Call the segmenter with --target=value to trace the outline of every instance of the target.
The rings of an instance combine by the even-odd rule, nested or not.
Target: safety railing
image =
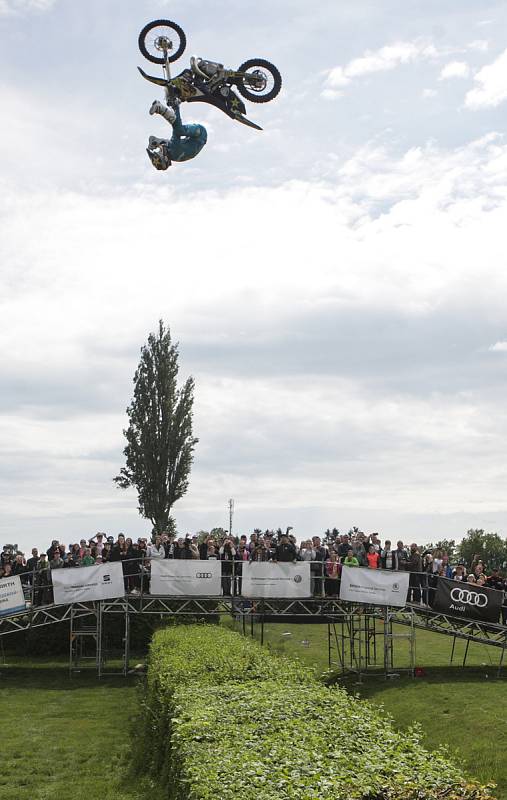
[[[43,569],[22,572],[16,571],[7,577],[19,575],[23,588],[26,602],[34,606],[49,604],[53,602],[51,572],[55,568],[49,566]],[[143,556],[135,558],[105,561],[100,563],[122,563],[125,594],[150,594],[151,563],[154,557]],[[320,561],[310,561],[311,598],[330,598],[339,596],[341,564],[338,569],[328,566],[334,562]],[[407,598],[407,602],[430,606],[440,577],[448,577],[424,572],[409,572],[410,580]],[[241,596],[242,565],[255,562],[248,560],[214,558],[213,561],[220,561],[222,568],[221,572],[222,596]],[[81,569],[84,565],[67,562],[55,569]],[[393,574],[397,572],[406,574],[406,570],[381,570]],[[278,563],[274,558],[259,563]],[[189,561],[199,561],[203,559],[188,558]]]

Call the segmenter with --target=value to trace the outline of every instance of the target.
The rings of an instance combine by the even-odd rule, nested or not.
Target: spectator
[[[444,571],[444,575],[447,579],[451,579],[453,571],[451,566],[449,562],[449,558],[448,554],[444,552],[442,555],[442,566]]]
[[[466,581],[466,575],[464,565],[458,564],[452,572],[452,579],[456,581],[460,581],[462,582]]]
[[[341,564],[339,560],[338,555],[333,549],[329,554],[329,556],[325,563],[326,572],[325,583],[325,595],[334,597],[338,595],[339,587],[339,581],[341,569]]]
[[[60,550],[57,547],[53,552],[53,556],[49,562],[49,569],[59,569],[65,567],[64,561],[61,556]]]
[[[2,568],[0,572],[0,578],[7,578],[11,576],[12,574],[12,565],[10,561],[5,560]]]
[[[160,535],[156,535],[154,543],[148,544],[147,551],[147,557],[150,559],[166,559],[166,551]]]
[[[119,561],[123,563],[127,557],[127,549],[125,537],[122,533],[118,534],[117,542],[112,547],[109,559],[112,562],[117,562]]]
[[[85,567],[93,566],[95,563],[95,559],[91,553],[91,548],[87,547],[89,548],[85,548],[84,555],[80,561],[80,566]]]
[[[175,559],[181,559],[185,558],[184,551],[185,553],[184,541],[183,537],[179,537],[174,545],[173,551],[173,555]]]
[[[349,567],[359,567],[360,565],[359,561],[355,555],[353,549],[350,547],[343,562],[343,565]]]
[[[34,596],[35,603],[38,605],[45,605],[52,602],[52,597],[51,578],[47,553],[41,553],[37,565],[37,569],[35,579],[35,584],[36,590]]]
[[[223,545],[219,548],[219,558],[222,562],[222,591],[224,596],[230,596],[232,587],[233,563],[236,555],[236,551],[232,539],[226,538]]]
[[[493,568],[490,576],[486,580],[486,586],[500,591],[504,591],[505,587],[505,581],[500,575],[498,568]]]
[[[260,540],[255,547],[251,552],[250,557],[250,561],[255,561],[265,562],[271,560],[271,553],[269,549],[268,549],[264,540]]]
[[[321,540],[319,536],[312,536],[312,542],[313,548],[315,551],[315,557],[310,566],[314,576],[314,595],[323,596],[325,587],[324,586],[325,571],[324,566],[329,554],[327,548],[321,544]]]
[[[32,572],[36,569],[39,558],[38,548],[32,548],[31,553],[31,557],[27,561],[27,567],[30,572]]]
[[[408,602],[421,603],[421,585],[422,559],[416,543],[412,543],[410,547],[410,553],[408,557],[404,562],[404,566],[407,571],[410,572],[410,579],[408,595]]]
[[[306,561],[314,561],[316,557],[316,552],[311,540],[306,540],[301,543],[299,551],[299,555],[301,560]]]
[[[298,559],[298,554],[296,548],[287,535],[282,535],[275,551],[275,560],[279,562],[296,562]]]
[[[217,560],[218,558],[217,552],[216,552],[214,544],[208,544],[207,547],[207,557],[206,555],[207,560]]]
[[[401,540],[397,542],[397,547],[395,551],[393,551],[394,567],[395,570],[405,570],[405,563],[408,558],[408,553]]]
[[[366,555],[368,569],[380,569],[381,559],[379,553],[375,548],[375,546],[372,542],[368,547],[368,551]]]
[[[199,559],[199,554],[197,546],[192,543],[191,539],[187,535],[183,542],[183,550],[179,558],[186,559]]]
[[[23,554],[18,553],[15,558],[14,562],[12,565],[12,575],[18,575],[24,577],[27,573],[27,569]],[[26,580],[21,582],[26,583]]]
[[[337,547],[337,552],[340,559],[343,563],[343,559],[347,556],[348,550],[350,546],[349,539],[348,535],[344,534],[340,536],[340,542]]]
[[[49,561],[53,558],[54,552],[58,547],[59,543],[58,540],[52,540],[52,542],[46,553]]]
[[[385,570],[394,570],[394,565],[395,561],[393,552],[391,548],[391,544],[390,540],[386,540],[384,546],[380,551],[381,559],[381,568]]]
[[[103,546],[102,551],[102,557],[103,563],[111,561],[110,560],[112,547],[110,543],[106,542]]]

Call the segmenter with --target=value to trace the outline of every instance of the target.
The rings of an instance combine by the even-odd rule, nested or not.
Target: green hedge
[[[303,665],[269,653],[254,642],[227,630],[202,626],[187,626],[158,632],[154,638],[149,659],[143,768],[147,760],[170,800],[404,800],[473,800],[490,799],[489,788],[466,782],[444,753],[429,753],[419,743],[417,732],[397,733],[382,709],[377,709],[337,688],[325,688]]]

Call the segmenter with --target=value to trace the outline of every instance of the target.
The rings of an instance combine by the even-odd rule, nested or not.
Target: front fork
[[[164,48],[164,55],[165,61],[163,67],[164,76],[167,82],[165,88],[166,104],[170,105],[172,101],[170,90],[171,71],[170,66],[168,49]]]

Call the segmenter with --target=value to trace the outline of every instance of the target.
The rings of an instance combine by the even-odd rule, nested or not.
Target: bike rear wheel
[[[237,70],[248,75],[237,82],[238,90],[241,95],[252,102],[259,103],[265,103],[270,101],[276,97],[279,93],[282,85],[282,79],[279,70],[271,63],[263,59],[250,59],[242,64]]]
[[[186,35],[180,26],[174,22],[169,20],[162,19],[153,21],[148,24],[141,30],[138,40],[138,45],[143,56],[153,63],[164,64],[166,60],[165,54],[166,50],[168,54],[168,61],[171,63],[177,60],[183,53],[186,47]]]

